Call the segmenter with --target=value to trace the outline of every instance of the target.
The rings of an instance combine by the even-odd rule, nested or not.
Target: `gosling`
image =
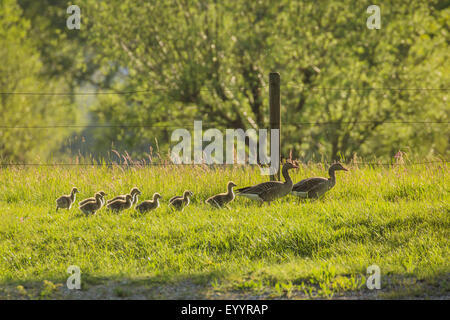
[[[169,201],[169,207],[171,207],[178,210],[182,210],[189,205],[190,201],[190,197],[194,196],[192,195],[194,194],[190,191],[185,191],[183,194],[183,196],[178,196],[172,197]]]
[[[75,187],[73,187],[71,191],[70,195],[64,195],[58,198],[56,201],[57,206],[56,207],[56,213],[60,208],[62,209],[66,209],[70,210],[72,205],[75,201],[76,197],[76,193],[78,193],[79,192],[77,188]]]
[[[99,194],[103,197],[101,198],[102,202],[102,206],[104,205],[105,201],[104,197],[107,195],[104,191],[98,191],[94,196],[94,197],[87,198],[79,202],[79,206],[86,204],[84,203],[92,202],[96,202],[96,195]]]
[[[132,188],[129,194],[130,195],[132,196],[132,205],[134,205],[136,204],[138,200],[138,196],[142,194],[140,190],[136,187],[135,187],[133,188]],[[126,200],[126,196],[128,195],[119,195],[107,201],[107,204],[109,204],[117,200]]]
[[[160,206],[159,201],[162,197],[159,193],[154,193],[153,198],[153,200],[148,200],[144,201],[136,206],[135,209],[141,213],[143,213],[156,209]]]
[[[123,200],[119,199],[109,203],[105,206],[110,210],[115,212],[119,212],[125,210],[126,210],[132,207],[132,205],[133,197],[129,194],[128,193],[125,197],[125,200]]]
[[[233,189],[233,187],[237,186],[234,182],[230,181],[227,185],[227,192],[225,193],[221,193],[213,196],[208,199],[204,202],[218,208],[221,208],[229,203],[234,200],[235,196]]]
[[[79,206],[79,208],[86,216],[91,215],[93,215],[102,207],[103,203],[103,196],[100,192],[95,194],[95,202],[86,202],[83,204]]]

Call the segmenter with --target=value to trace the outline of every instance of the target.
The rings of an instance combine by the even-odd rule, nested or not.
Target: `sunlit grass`
[[[432,282],[436,279],[448,278],[450,271],[450,224],[448,167],[444,163],[390,168],[351,168],[348,173],[338,173],[337,186],[321,200],[300,202],[291,195],[262,208],[246,199],[236,199],[230,206],[231,210],[212,209],[203,202],[210,195],[225,191],[229,179],[242,186],[268,180],[256,169],[239,167],[214,169],[203,166],[177,166],[136,168],[78,167],[55,167],[5,168],[0,171],[0,284],[5,285],[48,280],[63,283],[68,275],[66,271],[69,265],[79,266],[85,279],[130,279],[134,281],[152,280],[165,284],[189,279],[219,292],[240,291],[289,297],[295,292],[301,292],[307,296],[331,297],[336,294],[365,289],[366,267],[372,264],[379,264],[383,276],[401,276]],[[150,199],[154,192],[160,192],[164,198],[158,210],[142,215],[132,210],[116,215],[102,209],[96,216],[86,217],[74,206],[71,211],[55,212],[55,200],[59,195],[68,193],[73,185],[80,190],[77,201],[92,195],[99,190],[105,190],[109,196],[126,193],[135,185],[143,192],[141,199]],[[182,212],[171,212],[167,206],[167,199],[188,189],[194,192],[191,205]],[[295,181],[314,175],[326,175],[323,166],[302,166],[292,173]],[[385,282],[393,290],[395,285]]]

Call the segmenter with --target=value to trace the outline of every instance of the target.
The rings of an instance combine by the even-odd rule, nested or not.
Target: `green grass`
[[[257,169],[236,167],[215,170],[204,166],[179,166],[140,168],[72,167],[0,168],[0,298],[57,298],[68,276],[66,271],[69,265],[78,265],[82,272],[83,292],[107,287],[115,288],[103,294],[123,298],[132,297],[137,290],[146,298],[157,298],[190,297],[219,298],[223,297],[300,298],[322,297],[326,298],[359,294],[385,298],[441,296],[449,294],[450,256],[449,244],[450,232],[449,188],[448,166],[442,163],[391,168],[351,167],[348,173],[338,172],[337,185],[322,200],[300,202],[291,195],[262,208],[248,199],[236,199],[230,206],[231,210],[212,209],[203,202],[210,195],[224,191],[229,179],[242,186],[267,180]],[[118,214],[109,213],[102,209],[96,216],[86,217],[74,206],[71,211],[62,210],[55,214],[55,200],[59,195],[68,193],[74,185],[81,191],[77,200],[90,196],[101,188],[111,195],[126,193],[135,185],[143,192],[141,199],[149,199],[155,191],[163,195],[162,206],[156,211],[141,215],[132,210]],[[167,207],[167,199],[189,188],[195,193],[191,205],[182,212],[173,213]],[[365,286],[366,268],[372,264],[380,265],[382,276],[382,290],[371,292]],[[323,166],[312,165],[293,170],[294,182],[313,175],[326,175]],[[155,293],[155,288],[167,289],[163,295]]]

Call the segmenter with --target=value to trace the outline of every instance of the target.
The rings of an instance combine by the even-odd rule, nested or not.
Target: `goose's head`
[[[79,193],[78,189],[75,187],[73,187],[71,192],[74,194]]]
[[[130,194],[133,195],[135,194],[140,195],[142,194],[140,190],[136,187],[135,187],[131,189]]]
[[[292,169],[298,168],[298,166],[291,162],[287,162],[283,165],[283,169],[287,170]]]
[[[184,198],[192,197],[193,196],[193,192],[192,192],[188,190],[184,192],[183,195]]]
[[[101,197],[105,197],[107,194],[103,191],[102,191],[97,192],[103,196]]]
[[[341,170],[343,171],[347,171],[349,170],[344,167],[343,167],[341,163],[335,163],[331,165],[329,169],[330,173],[332,171],[337,171]]]
[[[235,182],[229,181],[228,184],[228,188],[236,187],[238,185],[234,183]]]
[[[161,199],[163,197],[158,193],[154,193],[153,198],[155,200]]]

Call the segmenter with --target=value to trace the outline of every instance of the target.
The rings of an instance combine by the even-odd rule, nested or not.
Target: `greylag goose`
[[[169,206],[178,210],[181,210],[188,206],[190,202],[190,197],[194,196],[192,195],[194,194],[190,191],[185,191],[183,194],[183,196],[175,196],[170,199],[169,200]]]
[[[56,213],[60,208],[63,209],[70,209],[72,205],[75,201],[76,197],[76,193],[78,193],[78,189],[75,187],[73,187],[70,194],[68,195],[64,195],[58,198],[56,201],[57,206],[56,207]]]
[[[234,192],[233,191],[233,187],[237,186],[234,182],[230,181],[227,185],[227,192],[218,194],[211,197],[206,200],[205,203],[209,204],[216,207],[221,208],[230,202],[234,200],[235,196]]]
[[[261,205],[265,202],[269,203],[281,197],[285,196],[291,192],[293,185],[293,183],[289,175],[288,170],[295,168],[299,168],[291,162],[286,162],[283,166],[282,170],[282,174],[286,182],[276,181],[272,181],[261,183],[257,185],[243,188],[237,189],[237,196],[242,196],[246,197],[250,199],[259,201]]]
[[[138,200],[138,196],[141,195],[141,192],[137,187],[133,187],[135,188],[132,188],[129,194],[130,195],[132,196],[132,205],[136,204]],[[126,200],[126,195],[119,195],[107,201],[107,204],[111,203],[117,200]]]
[[[106,205],[107,208],[112,211],[117,212],[131,208],[132,206],[133,197],[129,194],[128,194],[125,196],[125,200],[118,199]]]
[[[147,212],[155,209],[159,207],[159,199],[163,197],[158,193],[154,193],[153,198],[153,200],[148,200],[144,201],[136,206],[135,209],[141,213]]]
[[[105,201],[104,198],[107,194],[103,191],[98,191],[94,196],[94,197],[87,198],[79,202],[79,206],[86,204],[84,203],[92,202],[96,202],[96,195],[99,194],[103,197],[101,198],[102,202],[102,206],[103,206]]]
[[[296,196],[303,198],[309,198],[316,199],[322,196],[328,191],[335,186],[336,182],[335,171],[341,170],[348,171],[347,169],[343,167],[340,163],[333,163],[328,170],[330,178],[320,177],[315,177],[309,178],[302,180],[294,185],[291,193]]]
[[[92,215],[94,214],[102,207],[103,203],[103,195],[100,193],[96,193],[95,196],[95,202],[90,201],[83,204],[79,206],[79,209],[84,213],[87,215]]]

